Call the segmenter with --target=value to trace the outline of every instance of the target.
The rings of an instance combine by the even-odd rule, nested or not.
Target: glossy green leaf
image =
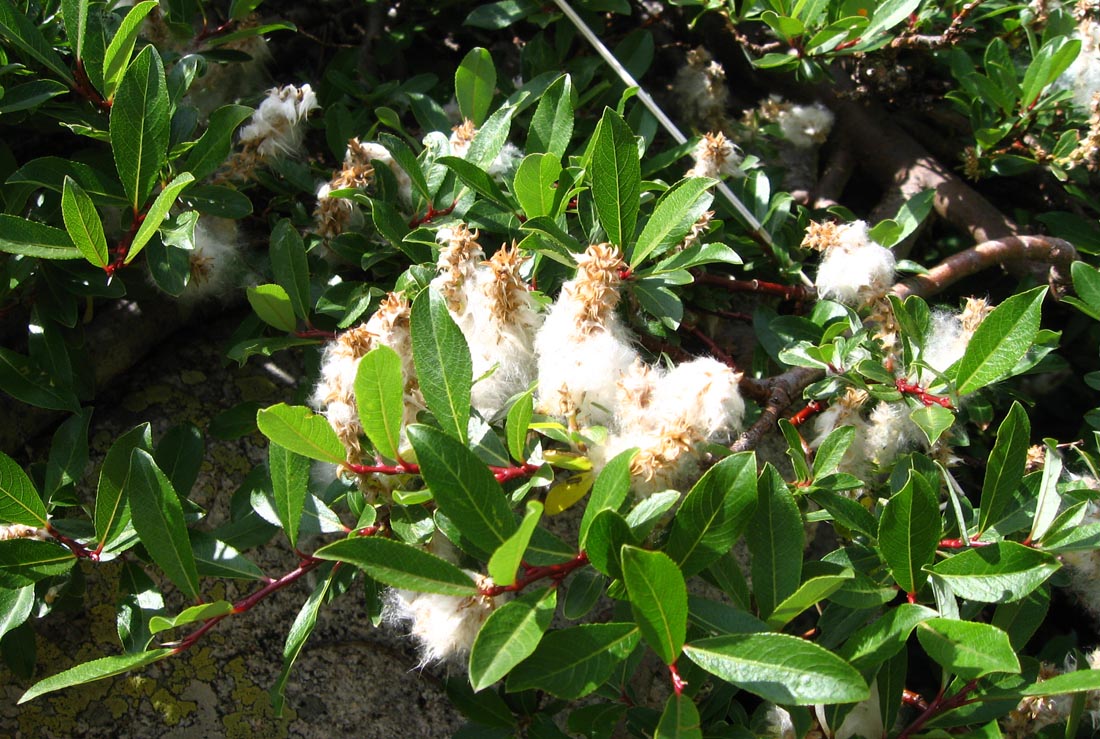
[[[679,181],[662,194],[655,207],[652,215],[643,228],[629,257],[630,267],[636,268],[652,255],[660,255],[681,241],[709,207],[713,199],[710,188],[715,182],[707,178],[691,177]]]
[[[1056,519],[1061,503],[1061,496],[1058,490],[1057,486],[1063,467],[1061,456],[1058,452],[1054,440],[1050,439],[1044,439],[1044,460],[1040,485],[1030,532],[1028,536],[1028,541],[1039,541],[1043,539],[1050,527]]]
[[[80,402],[71,388],[58,386],[53,378],[40,369],[25,355],[0,346],[0,390],[25,403],[47,409],[68,411],[74,413],[79,412]]]
[[[544,590],[528,593],[499,607],[491,613],[476,637],[469,655],[469,678],[474,691],[480,691],[506,676],[513,668],[534,652],[553,618],[557,603],[556,589],[549,588]]]
[[[197,427],[189,423],[184,423],[169,429],[162,438],[155,451],[154,458],[158,466],[169,479],[177,493],[185,497],[189,494],[198,477],[205,452],[202,433]]]
[[[142,543],[152,559],[178,588],[193,599],[199,598],[198,575],[179,498],[170,481],[156,464],[153,457],[143,449],[137,448],[132,452],[128,488],[131,513],[134,527]]]
[[[869,695],[869,689],[865,681],[853,667],[835,654],[811,642],[790,635],[773,633],[756,633],[711,637],[687,644],[684,649],[688,657],[705,670],[749,692],[780,705],[810,705],[818,703],[849,703],[865,700]]]
[[[371,350],[361,359],[357,370],[354,388],[359,417],[365,433],[377,452],[384,457],[393,460],[398,458],[404,406],[404,382],[400,357],[389,347],[381,345]]]
[[[528,545],[541,517],[543,510],[543,503],[532,500],[526,503],[526,512],[517,530],[502,544],[494,551],[488,563],[487,570],[496,585],[512,585],[516,579],[516,573],[527,550]]]
[[[310,462],[306,457],[288,450],[277,443],[273,442],[269,445],[269,464],[275,508],[284,531],[292,547],[297,547],[298,532],[305,505],[305,499],[309,492]]]
[[[462,118],[472,120],[475,126],[479,126],[485,121],[495,90],[497,74],[489,51],[483,48],[477,47],[470,50],[463,59],[455,73],[455,95]]]
[[[23,470],[13,459],[0,452],[0,522],[18,524],[37,527],[44,527],[48,525],[46,508],[33,483]]]
[[[314,629],[319,613],[333,580],[335,573],[331,572],[317,583],[309,597],[302,606],[288,632],[283,651],[283,665],[279,675],[270,690],[272,706],[276,716],[282,716],[285,700],[285,688],[293,666]]]
[[[1100,669],[1079,669],[1075,671],[1059,674],[1047,678],[1024,689],[1021,693],[1026,696],[1051,696],[1071,694],[1100,689]]]
[[[567,152],[574,126],[573,89],[571,77],[567,74],[558,78],[543,92],[532,118],[527,140],[527,151],[532,152],[544,152],[557,156],[561,161]]]
[[[778,604],[767,618],[767,625],[774,630],[779,630],[801,613],[823,601],[853,579],[853,574],[851,570],[846,570],[839,574],[833,575],[823,575],[810,578],[801,584],[797,590]]]
[[[189,537],[199,577],[208,577],[253,580],[263,580],[266,574],[255,564],[242,555],[235,547],[206,532],[190,530]]]
[[[335,432],[324,417],[314,413],[304,406],[292,406],[281,403],[257,412],[257,427],[267,438],[291,451],[309,458],[336,464],[344,464],[346,453],[344,447]]]
[[[219,600],[190,607],[185,609],[175,616],[170,617],[154,616],[149,620],[150,633],[155,634],[200,621],[204,621],[213,618],[230,614],[233,609],[233,603],[223,600]]]
[[[366,572],[374,579],[392,587],[459,597],[476,595],[477,589],[471,577],[454,565],[419,548],[396,541],[377,537],[357,537],[337,541],[316,551],[313,555],[320,559],[346,562]]]
[[[804,531],[801,513],[793,496],[777,470],[769,464],[765,466],[758,487],[758,502],[745,535],[752,558],[751,570],[755,597],[760,617],[766,619],[780,602],[796,591],[801,582],[804,541]]]
[[[66,229],[74,245],[91,264],[101,268],[105,267],[109,262],[108,248],[103,224],[92,200],[76,181],[66,175],[64,181],[62,199],[62,214]]]
[[[936,617],[921,622],[917,627],[917,636],[926,653],[948,672],[964,679],[974,679],[996,672],[1015,673],[1020,672],[1020,665],[1006,633],[1000,629],[989,624]]]
[[[73,243],[68,233],[64,230],[7,214],[0,214],[0,252],[53,260],[82,259],[82,253]]]
[[[946,431],[954,424],[955,415],[953,411],[937,404],[918,408],[910,412],[909,418],[924,434],[930,445],[936,443],[942,435]]]
[[[269,325],[281,331],[292,332],[296,329],[297,321],[291,300],[284,288],[276,284],[264,284],[254,287],[248,287],[246,294],[248,301],[259,318]]]
[[[1007,299],[990,313],[975,332],[957,366],[955,377],[957,392],[961,395],[965,395],[1008,376],[1031,345],[1039,329],[1042,302],[1049,288],[1043,286],[1015,295]]]
[[[412,425],[407,430],[407,435],[416,453],[422,475],[430,488],[438,508],[468,539],[486,557],[496,550],[515,533],[517,526],[501,487],[487,468],[468,448],[450,436],[436,429],[422,425]]]
[[[62,0],[61,5],[63,21],[68,39],[75,59],[80,60],[83,56],[83,46],[87,29],[90,0]]]
[[[1051,555],[1012,541],[1004,540],[987,546],[971,548],[947,558],[930,568],[930,572],[946,581],[957,596],[975,601],[989,603],[1003,603],[1016,601],[1026,596],[1048,579],[1062,565]]]
[[[639,155],[633,131],[620,115],[610,108],[606,108],[596,131],[591,164],[591,190],[598,220],[605,232],[609,241],[623,250],[632,239],[640,205],[641,180]]]
[[[667,700],[656,729],[653,739],[703,739],[703,733],[701,727],[701,719],[698,709],[690,696],[672,694]]]
[[[150,207],[133,240],[124,260],[128,265],[146,245],[163,223],[180,194],[195,181],[194,175],[188,172],[184,172],[178,175],[161,190]]]
[[[24,623],[30,615],[35,598],[34,587],[31,583],[22,587],[11,589],[0,589],[0,638]]]
[[[526,461],[526,442],[533,413],[533,396],[530,390],[517,397],[509,409],[506,420],[505,429],[508,449],[514,461],[521,462]]]
[[[888,610],[882,615],[850,636],[839,651],[839,655],[860,670],[868,670],[886,661],[902,650],[912,631],[919,623],[937,616],[937,611],[918,604],[904,603]]]
[[[116,167],[130,203],[135,211],[140,210],[151,192],[166,158],[170,131],[170,103],[161,58],[153,46],[146,46],[136,57],[124,73],[115,96],[110,117],[110,134]]]
[[[517,169],[513,182],[513,191],[527,219],[542,216],[556,216],[555,209],[559,199],[556,189],[562,169],[560,160],[552,154],[538,153],[526,156]]]
[[[65,486],[74,483],[82,478],[89,459],[88,429],[93,409],[87,406],[78,414],[72,416],[64,421],[53,435],[46,469],[44,494],[49,497]]]
[[[71,88],[74,84],[74,80],[68,68],[36,26],[37,25],[9,0],[0,0],[0,35],[11,44],[64,80]]]
[[[584,625],[552,631],[546,634],[532,655],[512,669],[506,680],[507,692],[539,688],[559,698],[573,700],[589,694],[609,679],[616,666],[634,650],[639,640],[639,629],[632,623],[607,623]]]
[[[112,99],[130,62],[131,56],[145,17],[157,6],[156,0],[147,0],[135,4],[130,8],[107,47],[105,52],[103,69],[104,85],[103,91],[106,98]]]
[[[589,528],[587,542],[584,549],[593,567],[600,572],[614,579],[622,579],[621,554],[623,545],[636,545],[640,543],[633,533],[623,516],[613,510],[607,509],[600,512],[593,520]]]
[[[70,569],[76,561],[76,557],[70,550],[54,542],[25,538],[0,540],[0,588],[20,588],[50,576],[62,574]]]
[[[638,450],[628,449],[618,454],[608,462],[600,472],[594,483],[589,501],[583,513],[578,536],[580,549],[586,549],[589,529],[597,516],[604,510],[616,511],[620,509],[630,492],[631,476],[630,472],[631,464]]]
[[[985,473],[980,502],[978,534],[982,533],[994,522],[998,521],[1006,511],[1023,477],[1031,431],[1030,419],[1020,402],[1014,401],[997,431],[995,443],[985,467]]]
[[[173,654],[173,649],[162,648],[143,652],[106,657],[84,663],[38,682],[25,692],[17,703],[22,704],[44,694],[124,673],[153,663]]]
[[[438,157],[438,162],[453,171],[461,182],[488,200],[499,205],[503,208],[510,210],[516,207],[501,187],[483,168],[465,159],[453,156]]]
[[[463,443],[467,441],[467,426],[470,414],[470,394],[472,383],[472,364],[470,352],[462,333],[451,317],[444,298],[437,291],[429,289],[422,292],[413,303],[411,311],[411,324],[413,356],[419,382],[426,404],[446,432]]]
[[[251,108],[240,105],[224,105],[210,114],[206,130],[190,150],[187,155],[184,169],[193,174],[196,179],[202,180],[214,173],[228,159],[234,134],[239,126],[250,117],[253,112]]]
[[[424,172],[417,157],[410,147],[400,138],[388,133],[379,133],[378,138],[379,142],[388,150],[397,164],[408,176],[413,189],[426,201],[430,203],[431,193],[427,184]]]
[[[709,469],[696,483],[685,497],[672,523],[664,550],[680,567],[686,577],[702,571],[729,550],[747,527],[757,504],[756,458],[753,452],[744,452],[727,457]]]
[[[676,563],[664,553],[648,551],[625,545],[622,549],[622,560],[623,578],[629,595],[632,612],[646,642],[666,664],[673,664],[681,652],[686,636],[687,614],[687,592],[684,577]]]
[[[922,568],[932,561],[939,541],[941,530],[941,519],[936,496],[927,480],[920,474],[913,472],[904,487],[890,498],[881,516],[879,526],[879,539],[882,556],[899,586],[907,593],[915,593],[927,578],[927,574]]]
[[[59,82],[52,80],[41,79],[13,86],[4,90],[4,94],[0,101],[0,116],[16,112],[35,109],[43,103],[68,92],[69,88]]]
[[[306,320],[310,312],[310,277],[305,246],[301,236],[289,219],[281,219],[272,231],[270,242],[270,257],[272,270],[276,283],[284,289],[290,300],[295,314],[299,319]]]
[[[143,423],[120,436],[109,449],[101,468],[95,502],[94,519],[95,533],[101,547],[109,550],[116,541],[130,530],[131,515],[128,495],[131,458],[133,450],[139,448],[151,453],[153,448],[149,423]]]

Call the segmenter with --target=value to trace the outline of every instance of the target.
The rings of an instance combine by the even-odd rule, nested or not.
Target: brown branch
[[[1042,236],[1008,236],[1002,238],[985,241],[947,258],[924,274],[917,275],[895,285],[892,289],[892,293],[903,299],[911,295],[928,297],[967,277],[994,266],[1017,262],[1035,262],[1049,264],[1049,282],[1055,297],[1061,297],[1072,283],[1069,273],[1069,266],[1079,258],[1073,244],[1057,238]]]
[[[779,296],[786,300],[802,300],[813,296],[814,292],[810,289],[799,285],[785,285],[757,280],[740,280],[720,274],[715,274],[700,271],[693,273],[696,283],[717,286],[731,292],[748,292]]]
[[[973,32],[973,28],[964,28],[963,24],[976,8],[981,4],[982,0],[971,0],[959,10],[948,27],[941,35],[904,34],[894,39],[891,43],[892,48],[909,48],[938,49],[953,45],[959,41],[964,34]]]
[[[823,375],[822,371],[814,368],[796,367],[782,374],[763,381],[750,379],[741,383],[742,390],[748,395],[758,394],[761,388],[767,388],[768,393],[763,412],[750,428],[743,432],[730,448],[734,452],[745,451],[754,448],[775,425],[784,411],[797,400],[804,389]]]

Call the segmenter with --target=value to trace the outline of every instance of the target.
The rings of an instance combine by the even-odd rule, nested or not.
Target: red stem
[[[429,204],[427,212],[422,217],[414,218],[408,224],[410,228],[415,228],[419,226],[432,221],[437,217],[451,214],[458,203],[457,198],[451,205],[437,211],[432,204]]]
[[[487,587],[480,590],[481,594],[488,597],[494,597],[507,592],[518,592],[537,581],[549,578],[553,580],[555,585],[575,570],[588,564],[588,555],[584,552],[580,552],[577,556],[566,562],[558,564],[536,567],[526,566],[523,575],[510,585],[496,585]]]
[[[703,331],[693,324],[685,323],[680,324],[684,329],[690,333],[707,346],[708,350],[720,361],[736,371],[737,366],[732,357],[709,336]]]
[[[312,328],[305,329],[293,332],[294,337],[299,338],[316,338],[325,341],[330,341],[335,339],[337,335],[335,332]]]
[[[675,662],[667,666],[668,668],[674,692],[677,697],[682,696],[683,690],[687,685],[678,672]]]
[[[902,702],[907,705],[915,707],[923,711],[928,708],[927,702],[917,693],[907,689],[903,689],[902,698]]]
[[[929,393],[920,386],[909,382],[903,378],[898,378],[895,383],[897,390],[902,393],[916,396],[926,407],[933,405],[938,405],[945,408],[953,410],[954,408],[949,399]]]
[[[953,696],[945,700],[943,687],[935,698],[917,718],[898,735],[897,739],[907,739],[919,731],[929,721],[940,713],[965,705],[972,701],[966,696],[977,687],[977,679],[970,681]]]
[[[383,474],[387,475],[408,474],[420,474],[420,466],[414,463],[399,462],[393,465],[367,465],[348,463],[344,465],[347,469],[356,474]],[[536,465],[526,463],[516,467],[505,467],[489,466],[497,482],[504,482],[513,479],[532,475],[540,468]]]
[[[943,549],[960,549],[970,547],[981,547],[989,545],[992,542],[983,541],[979,541],[977,537],[969,539],[944,539],[939,542],[938,548]]]
[[[815,400],[809,402],[805,407],[790,417],[790,422],[793,426],[798,427],[810,419],[814,415],[824,410],[827,406],[825,403]]]
[[[146,213],[135,210],[133,219],[129,229],[119,242],[114,251],[115,256],[111,263],[110,263],[103,268],[106,274],[110,277],[119,269],[125,265],[125,259],[135,236],[146,216]]]
[[[796,285],[785,285],[757,280],[738,280],[718,274],[701,272],[693,274],[697,283],[715,285],[734,292],[750,292],[778,296],[788,300],[803,300],[811,295],[810,291],[804,287]]]
[[[52,525],[48,524],[46,528],[48,534],[71,551],[77,558],[88,559],[94,562],[98,562],[102,546],[93,551],[89,549],[79,542],[66,536],[57,531]]]
[[[90,102],[98,108],[101,112],[108,113],[110,112],[112,105],[111,101],[107,100],[94,88],[88,76],[82,59],[78,59],[74,69],[74,75],[75,83],[74,92]]]

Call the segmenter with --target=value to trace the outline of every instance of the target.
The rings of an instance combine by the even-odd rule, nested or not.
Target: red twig
[[[346,463],[345,467],[350,471],[356,474],[382,474],[386,475],[409,474],[420,474],[420,468],[418,464],[402,462],[391,465],[367,465]],[[498,482],[504,482],[509,480],[532,475],[540,468],[536,465],[525,463],[523,465],[511,467],[488,466]]]
[[[585,552],[581,552],[571,560],[559,564],[535,567],[526,566],[523,575],[510,585],[495,585],[484,588],[480,592],[483,596],[494,597],[507,592],[517,592],[538,581],[545,579],[551,579],[555,585],[575,570],[588,564],[588,557]]]
[[[907,705],[918,708],[923,711],[928,708],[927,702],[917,693],[908,689],[903,689],[902,698],[902,702]]]
[[[812,293],[806,288],[798,285],[785,285],[757,280],[740,280],[722,275],[702,272],[696,272],[694,276],[696,283],[714,285],[732,292],[750,292],[762,294],[779,296],[786,300],[802,300],[811,297]]]
[[[720,361],[736,371],[737,366],[732,357],[709,336],[695,325],[690,323],[685,322],[680,325],[700,341],[707,346],[708,350]]]
[[[81,543],[62,534],[48,523],[46,529],[49,535],[71,551],[76,557],[89,560],[95,562],[99,560],[102,547],[100,547],[95,550],[90,550]]]
[[[678,672],[676,665],[673,663],[667,666],[668,668],[674,692],[677,697],[682,696],[683,690],[687,685]]]
[[[960,549],[970,547],[981,547],[989,545],[992,542],[980,541],[976,538],[968,539],[955,539],[944,539],[939,542],[938,548],[943,549]]]
[[[921,386],[909,382],[903,378],[898,378],[895,383],[897,389],[900,393],[913,395],[919,399],[926,407],[933,405],[938,405],[945,408],[954,410],[953,406],[948,398],[943,397],[928,393]]]
[[[302,330],[293,332],[294,337],[299,338],[316,338],[325,341],[330,341],[335,339],[337,335],[335,332],[312,328],[308,328]]]
[[[208,27],[205,23],[203,28],[195,36],[192,43],[197,46],[201,42],[207,39],[224,33],[230,29],[236,21],[231,19],[213,28]]]
[[[146,216],[146,213],[135,210],[134,215],[129,229],[119,242],[114,251],[114,259],[103,268],[105,273],[110,277],[119,269],[125,265],[125,260],[131,245],[140,227]]]
[[[451,205],[437,211],[432,204],[429,204],[427,212],[423,216],[414,218],[408,223],[410,228],[415,228],[419,226],[432,221],[437,217],[451,214],[458,203],[457,198]]]
[[[808,421],[811,417],[825,409],[827,405],[820,401],[812,400],[802,409],[791,416],[789,420],[792,425],[797,427]]]
[[[974,679],[969,682],[950,698],[944,698],[945,689],[941,688],[940,692],[920,715],[898,735],[897,739],[907,739],[918,732],[926,723],[939,714],[967,704],[974,701],[966,697],[977,687],[978,680]]]
[[[88,76],[82,59],[78,59],[74,69],[74,75],[75,83],[74,92],[90,102],[98,108],[101,112],[109,113],[113,104],[101,95],[92,84]]]

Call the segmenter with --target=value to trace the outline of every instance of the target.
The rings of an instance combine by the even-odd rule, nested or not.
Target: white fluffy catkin
[[[316,96],[308,83],[299,87],[288,85],[271,89],[254,113],[249,124],[240,130],[240,143],[256,150],[263,160],[282,155],[295,155],[299,152],[304,134],[303,125],[310,112],[318,107]]]
[[[686,172],[685,176],[692,177],[704,177],[720,179],[724,176],[743,176],[740,166],[742,158],[735,145],[722,132],[708,133],[698,142],[693,150],[692,155],[694,162],[693,167]]]
[[[823,250],[823,257],[818,269],[815,286],[820,297],[837,301],[855,307],[866,305],[885,294],[893,283],[896,260],[892,252],[871,240],[866,222],[856,221],[845,225],[818,224],[815,230],[809,232],[802,245]]]

